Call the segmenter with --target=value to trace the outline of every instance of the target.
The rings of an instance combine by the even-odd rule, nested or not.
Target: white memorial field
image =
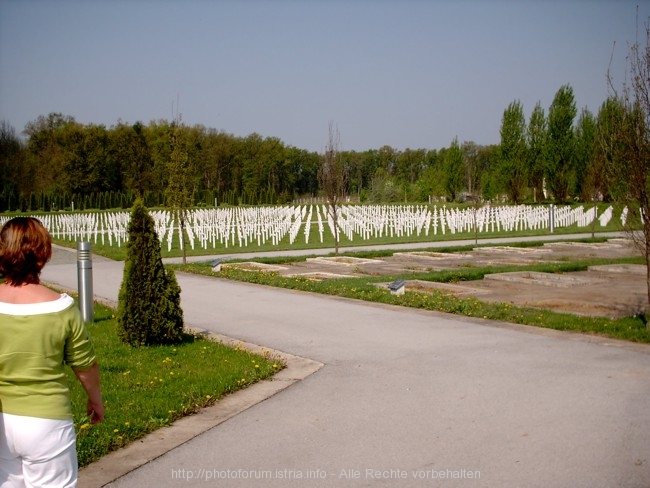
[[[585,210],[584,206],[542,206],[538,205],[494,206],[488,205],[462,209],[420,205],[340,205],[336,229],[327,205],[303,205],[193,209],[189,211],[186,224],[186,241],[191,248],[209,249],[271,244],[278,245],[281,241],[293,244],[299,241],[323,243],[337,232],[351,241],[363,241],[380,238],[399,238],[413,236],[427,236],[434,241],[437,235],[468,233],[504,232],[530,230],[551,230],[576,225],[580,228],[591,226],[606,227],[613,217],[613,210],[611,206],[598,216],[593,205]],[[128,238],[127,228],[130,217],[130,211],[99,211],[93,212],[36,214],[56,240],[86,241],[109,246],[122,246]],[[179,242],[180,227],[168,210],[150,210],[161,245],[171,251],[173,242]],[[624,209],[620,217],[623,225],[628,212]],[[0,226],[11,217],[0,215]]]

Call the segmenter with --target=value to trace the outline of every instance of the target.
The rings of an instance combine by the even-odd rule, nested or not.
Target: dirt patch
[[[409,290],[412,290],[424,292],[430,292],[433,290],[439,290],[457,296],[475,296],[489,293],[489,290],[475,287],[470,285],[447,283],[430,282],[419,280],[409,280],[407,282]]]
[[[358,258],[354,257],[340,256],[334,257],[324,257],[308,258],[307,261],[318,263],[318,264],[335,265],[354,266],[370,264],[377,264],[382,262],[381,260],[375,259]]]
[[[406,291],[425,293],[437,290],[465,298],[472,297],[485,302],[496,302],[592,316],[617,317],[635,315],[644,309],[647,298],[644,266],[640,265],[593,266],[589,271],[559,274],[523,272],[489,275],[483,280],[459,283],[435,283],[418,280],[406,280]],[[279,272],[286,276],[303,277],[320,281],[337,278],[399,275],[476,267],[565,262],[572,259],[633,257],[639,255],[630,240],[613,239],[607,242],[594,244],[559,242],[547,243],[540,247],[522,248],[507,246],[496,246],[475,249],[471,252],[447,253],[423,251],[397,252],[389,257],[369,259],[349,257],[320,257],[265,269]],[[263,270],[261,265],[254,270]],[[338,268],[342,273],[334,272]],[[379,286],[387,287],[388,283]]]
[[[593,276],[580,276],[570,273],[560,274],[556,273],[534,272],[527,271],[523,272],[512,272],[493,274],[488,274],[484,276],[484,280],[491,280],[504,281],[543,286],[550,286],[564,288],[569,288],[575,286],[582,286],[598,284],[606,281]]]
[[[528,302],[526,305],[530,307],[551,310],[566,312],[578,315],[595,316],[599,316],[615,318],[618,316],[622,317],[631,315],[625,307],[617,310],[611,305],[590,303],[577,301],[558,299],[550,299]]]
[[[315,281],[324,281],[332,279],[350,278],[355,276],[349,275],[337,274],[333,273],[321,272],[311,272],[309,273],[303,273],[288,275],[287,276],[299,278],[304,278]]]

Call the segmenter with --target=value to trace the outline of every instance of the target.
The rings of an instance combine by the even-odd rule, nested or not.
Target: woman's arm
[[[87,415],[91,417],[91,423],[99,423],[103,421],[104,417],[104,409],[101,392],[99,365],[96,361],[89,369],[83,370],[72,368],[75,374],[81,383],[88,397],[87,408]]]

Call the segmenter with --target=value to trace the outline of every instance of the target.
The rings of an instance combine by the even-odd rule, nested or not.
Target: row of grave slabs
[[[646,270],[644,265],[607,265],[590,267],[588,271],[557,274],[525,271],[491,274],[481,280],[458,283],[439,283],[413,279],[404,281],[405,290],[423,293],[443,292],[463,298],[472,297],[485,302],[509,303],[514,305],[553,310],[591,316],[618,317],[634,315],[642,311],[647,300]],[[469,252],[447,253],[428,251],[396,252],[392,256],[372,259],[341,256],[309,258],[305,261],[280,265],[271,265],[253,262],[227,263],[223,265],[251,271],[276,272],[285,276],[321,280],[369,276],[398,275],[472,267],[524,265],[567,261],[572,258],[612,258],[637,256],[638,252],[629,239],[611,239],[603,243],[557,242],[546,243],[542,246],[523,248],[506,246],[478,247]],[[381,283],[377,285],[388,288],[389,283]]]

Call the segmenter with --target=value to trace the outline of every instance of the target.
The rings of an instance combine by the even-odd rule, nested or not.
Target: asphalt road
[[[295,487],[495,487],[650,488],[650,347],[585,336],[394,307],[189,275],[178,274],[184,315],[190,325],[314,360],[325,365],[314,373],[110,483],[112,487],[158,486]],[[93,262],[94,291],[97,296],[115,301],[122,275],[121,264],[99,259]],[[45,281],[76,288],[75,260],[59,252],[42,274]]]

